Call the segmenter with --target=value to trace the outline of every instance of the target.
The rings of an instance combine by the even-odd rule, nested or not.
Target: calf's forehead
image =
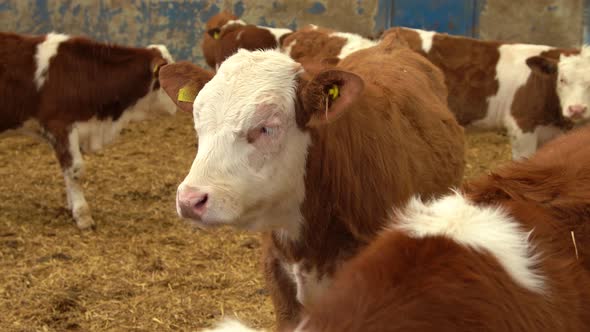
[[[585,72],[590,70],[590,57],[586,56],[578,55],[574,55],[570,56],[562,56],[559,62],[558,69],[559,73],[571,77],[576,77],[582,79],[586,77]]]
[[[276,106],[276,111],[283,112],[289,111],[295,97],[296,83],[296,76],[302,67],[287,56],[275,51],[239,51],[223,63],[211,81],[204,87],[195,100],[195,112],[201,119],[214,117],[223,121],[234,122],[251,118],[258,105],[265,104],[272,104]]]

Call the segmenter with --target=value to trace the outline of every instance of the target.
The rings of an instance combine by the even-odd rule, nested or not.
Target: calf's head
[[[559,60],[541,56],[537,56],[527,59],[527,65],[534,70],[545,75],[551,75],[555,77],[556,83],[556,91],[559,98],[563,116],[577,122],[585,121],[590,119],[590,85],[590,76],[586,74],[590,71],[590,47],[584,47],[580,54],[572,55],[560,55]]]
[[[181,63],[165,66],[159,75],[165,90],[181,109],[192,111],[199,144],[198,151],[188,174],[177,190],[177,211],[180,216],[194,221],[200,226],[230,225],[253,230],[265,230],[296,227],[292,222],[301,216],[298,209],[304,198],[307,150],[311,140],[309,131],[338,118],[358,98],[364,87],[362,79],[353,73],[332,69],[322,71],[310,79],[305,78],[300,64],[278,51],[255,51],[239,50],[222,64],[215,75],[189,63]]]
[[[153,83],[150,91],[147,96],[138,103],[146,103],[145,107],[140,107],[145,110],[151,115],[175,114],[177,107],[170,99],[167,94],[163,90],[159,78],[159,72],[163,66],[174,63],[174,60],[166,46],[159,44],[154,44],[147,46],[147,49],[154,50],[158,53],[152,60],[151,67],[153,78]]]

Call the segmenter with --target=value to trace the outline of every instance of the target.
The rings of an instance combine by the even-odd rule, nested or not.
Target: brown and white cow
[[[333,283],[320,299],[308,308],[307,316],[299,326],[281,330],[303,332],[465,331],[566,331],[577,332],[590,331],[590,198],[590,125],[549,142],[528,160],[512,163],[468,184],[461,191],[427,203],[414,198],[405,208],[393,214],[386,229],[362,252],[344,265],[336,274]],[[205,331],[254,331],[235,321],[227,321],[217,327]]]
[[[239,49],[255,50],[262,49],[274,49],[280,46],[283,38],[293,31],[289,29],[275,28],[247,24],[242,20],[227,12],[223,12],[211,18],[207,24],[207,35],[204,39],[203,44],[203,52],[209,65],[216,69],[225,59],[233,54]]]
[[[158,74],[160,67],[174,61],[165,46],[155,45],[145,48],[132,48],[100,43],[86,38],[54,33],[42,36],[33,36],[8,33],[0,33],[0,123],[0,133],[7,135],[20,132],[40,137],[52,145],[65,177],[68,204],[79,228],[84,229],[95,225],[79,182],[83,167],[81,152],[94,152],[114,139],[126,123],[133,120],[139,120],[149,115],[164,112],[172,114],[176,111],[176,106],[160,88]]]
[[[573,126],[570,121],[562,116],[556,96],[554,83],[532,72],[526,63],[527,58],[538,55],[557,58],[562,54],[574,54],[580,51],[576,49],[562,49],[541,45],[503,43],[498,41],[486,41],[415,29],[401,28],[397,27],[386,31],[383,36],[394,34],[406,39],[412,49],[424,55],[444,72],[449,92],[448,104],[461,125],[487,129],[507,129],[512,145],[512,154],[515,159],[532,155],[536,149],[547,141]],[[553,90],[549,85],[553,84]]]
[[[206,24],[206,32],[208,33],[203,34],[203,38],[201,46],[203,55],[208,66],[212,68],[216,68],[216,54],[218,53],[216,44],[218,44],[219,35],[214,33],[215,30],[218,30],[222,27],[229,21],[239,20],[238,17],[231,13],[227,11],[223,11],[210,18]],[[212,33],[208,32],[211,31]]]
[[[375,46],[379,42],[362,37],[357,34],[345,32],[341,32],[311,24],[310,24],[286,36],[281,44],[282,51],[298,62],[303,64],[307,71],[313,72],[324,67],[321,63],[324,60],[333,60],[332,65],[352,53],[359,50]]]
[[[392,206],[401,206],[414,194],[431,197],[443,194],[461,181],[464,165],[464,132],[447,108],[442,72],[410,49],[383,44],[350,54],[334,68],[322,71],[311,77],[302,71],[302,66],[286,55],[275,50],[253,52],[241,50],[226,60],[212,79],[204,84],[209,77],[201,69],[186,63],[165,66],[159,75],[164,88],[175,101],[179,91],[195,91],[204,85],[193,104],[178,101],[179,108],[192,109],[199,142],[198,152],[188,175],[178,188],[177,207],[179,215],[203,227],[227,225],[239,228],[265,232],[265,275],[275,308],[279,327],[298,322],[301,309],[319,297],[340,264],[351,257],[380,231]]]

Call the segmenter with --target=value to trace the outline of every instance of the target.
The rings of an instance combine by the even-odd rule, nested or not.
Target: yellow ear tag
[[[154,66],[153,72],[155,75],[158,70],[160,66],[161,65],[157,64]]]
[[[220,37],[220,33],[218,32],[214,32],[213,37],[215,39],[219,39]]]
[[[328,95],[332,97],[332,100],[335,100],[339,95],[339,88],[338,86],[334,84],[329,90],[328,93]]]
[[[194,87],[186,86],[185,86],[180,89],[179,88],[177,99],[179,101],[193,103],[197,95],[197,91]]]

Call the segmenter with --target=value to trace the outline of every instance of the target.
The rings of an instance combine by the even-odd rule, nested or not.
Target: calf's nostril
[[[204,207],[208,200],[208,196],[206,193],[200,200],[196,202],[195,207],[200,209]]]

